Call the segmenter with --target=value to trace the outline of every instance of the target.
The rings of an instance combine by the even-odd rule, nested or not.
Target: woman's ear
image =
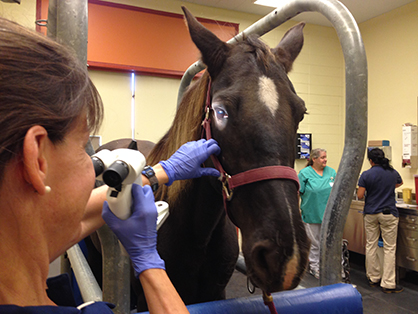
[[[41,126],[37,125],[30,128],[25,135],[22,152],[23,156],[24,177],[27,182],[32,185],[36,192],[41,195],[45,195],[45,180],[48,166],[47,163],[47,148],[49,144],[48,132]]]

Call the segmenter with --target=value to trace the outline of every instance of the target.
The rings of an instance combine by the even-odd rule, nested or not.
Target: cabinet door
[[[418,271],[418,249],[410,248],[411,247],[398,246],[397,249],[397,266],[403,267],[409,269],[416,271]]]
[[[416,225],[418,226],[418,216],[408,215],[400,215],[399,220],[400,223],[405,223],[409,224]]]
[[[415,229],[410,229],[408,228],[409,224],[400,223],[399,225],[398,236],[398,246],[410,247],[413,248],[418,249],[418,231],[413,230]]]
[[[366,240],[364,226],[363,214],[364,202],[353,201],[350,207],[345,226],[343,233],[343,238],[348,240],[348,250],[361,254],[365,255],[365,250]]]

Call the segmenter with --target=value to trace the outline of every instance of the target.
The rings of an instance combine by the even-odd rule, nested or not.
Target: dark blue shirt
[[[0,313],[5,314],[111,314],[113,313],[110,309],[108,304],[104,302],[96,302],[92,304],[79,309],[75,307],[59,306],[35,306],[21,307],[14,305],[0,305]]]
[[[358,183],[359,187],[364,187],[366,190],[364,214],[374,214],[381,213],[386,208],[390,208],[391,213],[396,217],[400,217],[396,206],[395,191],[396,184],[402,183],[402,178],[396,170],[384,169],[380,166],[375,165],[370,169],[362,173]]]
[[[47,281],[48,291],[47,289],[48,296],[53,302],[60,306],[30,306],[22,307],[15,305],[0,305],[0,313],[3,314],[113,314],[112,307],[113,309],[115,305],[104,302],[96,302],[86,303],[76,307],[72,292],[70,285],[70,279],[69,274],[65,273],[58,276],[50,278]]]

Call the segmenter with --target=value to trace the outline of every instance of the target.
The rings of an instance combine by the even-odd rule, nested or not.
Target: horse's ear
[[[299,54],[302,48],[304,40],[303,35],[303,29],[306,23],[302,22],[294,26],[287,31],[280,42],[276,48],[272,49],[273,54],[275,55],[279,62],[283,64],[287,73],[291,70],[293,63]]]
[[[200,51],[202,55],[202,61],[206,64],[209,73],[213,79],[219,72],[222,66],[228,55],[229,49],[228,45],[217,37],[217,36],[207,29],[200,23],[197,20],[190,12],[186,7],[181,7],[185,15],[188,27],[192,40]]]

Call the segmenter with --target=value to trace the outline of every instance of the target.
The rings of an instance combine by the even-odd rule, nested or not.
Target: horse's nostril
[[[280,255],[278,254],[277,247],[273,245],[272,241],[265,240],[257,243],[253,246],[251,253],[251,259],[252,269],[255,276],[256,283],[259,285],[263,285],[267,283],[276,282],[280,282]]]
[[[255,243],[251,251],[252,274],[254,275],[253,281],[261,288],[271,292],[290,289],[294,288],[298,284],[299,264],[300,263],[299,254],[294,254],[298,251],[294,246],[291,254],[284,254],[284,247],[280,248],[272,241],[265,240]]]
[[[258,245],[254,247],[253,252],[254,261],[257,263],[258,267],[265,268],[263,269],[268,269],[268,260],[267,262],[268,249],[263,245]]]

